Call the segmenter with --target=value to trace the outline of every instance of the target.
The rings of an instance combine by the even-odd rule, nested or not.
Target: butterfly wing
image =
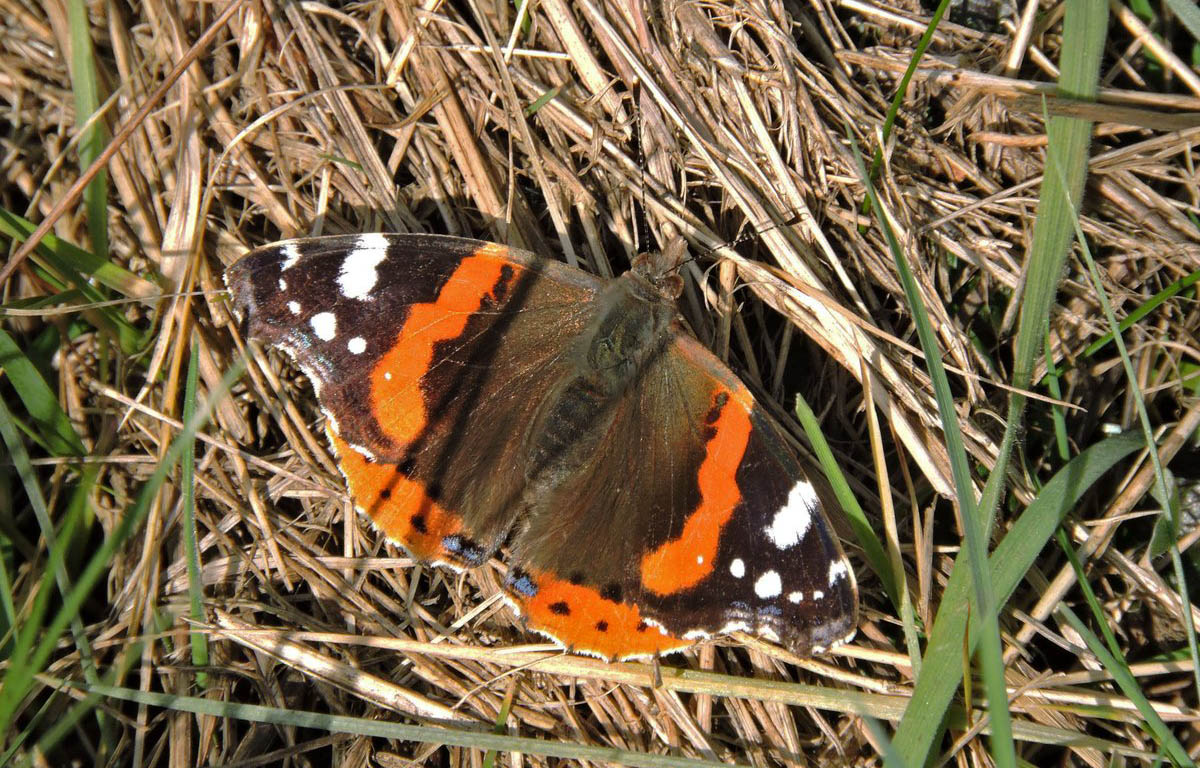
[[[544,499],[513,538],[513,565],[505,587],[532,627],[572,647],[607,657],[632,657],[676,649],[710,636],[741,630],[781,642],[801,655],[846,640],[854,632],[857,601],[853,573],[822,510],[817,495],[774,424],[732,372],[690,336],[676,333],[617,408],[593,460]]]
[[[384,533],[423,560],[470,567],[484,563],[504,539],[512,523],[511,507],[524,485],[522,468],[529,424],[520,405],[537,400],[567,365],[561,339],[578,333],[601,284],[598,279],[555,262],[493,244],[433,235],[358,235],[303,239],[274,244],[250,253],[228,270],[225,278],[252,336],[287,350],[311,380],[328,419],[328,430],[356,504]]]

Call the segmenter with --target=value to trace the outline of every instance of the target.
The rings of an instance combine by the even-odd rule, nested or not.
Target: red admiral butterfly
[[[327,431],[357,506],[388,536],[422,560],[464,569],[484,564],[507,539],[510,547],[504,590],[531,627],[571,649],[610,658],[630,658],[681,649],[712,636],[741,630],[776,641],[803,655],[846,641],[855,631],[857,600],[854,576],[804,471],[744,384],[684,329],[675,307],[682,280],[643,255],[625,275],[610,280],[496,244],[443,236],[366,234],[283,241],[255,250],[228,269],[225,280],[252,336],[285,349],[310,378],[327,417]]]

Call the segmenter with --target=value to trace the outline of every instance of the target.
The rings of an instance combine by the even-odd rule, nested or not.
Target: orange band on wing
[[[701,501],[688,517],[679,537],[668,541],[643,557],[641,565],[641,581],[646,588],[659,595],[673,594],[694,586],[712,572],[722,528],[728,521],[742,497],[736,481],[737,472],[746,450],[751,430],[750,413],[742,398],[722,389],[714,395],[713,409],[720,409],[716,420],[711,426],[714,432],[706,445],[706,456],[699,469],[698,478]]]
[[[427,425],[427,410],[420,383],[433,362],[435,344],[459,337],[464,331],[471,316],[478,311],[488,297],[494,298],[502,279],[504,268],[521,269],[505,256],[507,249],[497,245],[482,248],[463,260],[441,289],[434,302],[412,304],[409,315],[391,348],[377,363],[371,373],[371,398],[374,412],[388,415],[378,424],[386,436],[400,446],[412,443]]]
[[[597,589],[571,583],[544,572],[532,571],[529,575],[537,585],[537,592],[531,597],[512,595],[526,616],[530,627],[553,637],[569,649],[593,653],[609,659],[651,655],[690,646],[695,643],[665,633],[656,626],[646,622],[635,605],[616,602],[603,597]]]
[[[462,520],[458,515],[443,508],[428,496],[423,485],[403,475],[396,465],[371,462],[328,428],[327,432],[340,460],[340,465],[357,505],[389,539],[401,544],[417,558],[428,561],[449,561],[442,539],[462,530]]]

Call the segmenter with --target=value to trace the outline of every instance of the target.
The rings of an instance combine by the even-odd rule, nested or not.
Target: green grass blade
[[[66,413],[62,409],[55,392],[50,388],[33,363],[20,349],[15,340],[6,331],[0,330],[0,368],[11,381],[18,397],[32,419],[38,435],[49,452],[56,456],[83,456],[87,451]]]
[[[1122,335],[1117,331],[1118,325],[1112,306],[1104,289],[1102,280],[1081,227],[1076,220],[1074,232],[1079,242],[1093,288],[1113,335],[1125,373],[1128,386],[1132,394],[1139,423],[1147,442],[1152,442],[1154,432],[1134,367],[1124,343]],[[1170,530],[1168,550],[1171,556],[1176,581],[1183,606],[1191,606],[1188,585],[1180,552],[1177,545],[1179,526],[1178,505],[1170,502],[1174,498],[1173,485],[1167,482],[1166,472],[1156,451],[1151,451],[1149,457],[1155,476],[1155,496],[1164,506],[1165,519],[1159,522]],[[1193,680],[1196,690],[1200,694],[1200,650],[1191,611],[1185,609],[1181,618],[1184,627],[1193,664]],[[1152,537],[1150,546],[1153,551],[1154,542]]]
[[[191,445],[185,448],[182,456],[181,479],[184,520],[184,546],[188,577],[188,588],[190,615],[195,622],[202,623],[206,620],[203,605],[203,581],[197,537],[195,499],[195,441],[193,436],[190,440]],[[184,423],[190,423],[195,417],[195,404],[197,400],[199,360],[199,346],[194,337],[185,384],[183,416]],[[192,661],[195,666],[201,670],[209,665],[207,634],[194,629],[189,632]],[[201,688],[208,687],[207,674],[202,671],[197,674],[196,682]]]
[[[1069,117],[1052,117],[1047,124],[1048,145],[1046,166],[1030,252],[1027,261],[1012,384],[1027,389],[1035,362],[1044,344],[1044,332],[1074,235],[1078,214],[1074,202],[1080,200],[1087,171],[1092,129],[1092,122]],[[1103,0],[1066,0],[1059,95],[1087,100],[1094,99],[1098,86],[1099,69],[1107,28],[1107,2]]]
[[[867,562],[881,582],[896,610],[900,610],[900,594],[884,548],[849,486],[821,430],[815,415],[803,397],[797,394],[795,411],[799,420],[844,512],[858,543],[862,548]]]
[[[16,548],[11,538],[4,534],[12,520],[6,520],[0,527],[0,644],[0,662],[7,662],[11,654],[13,640],[12,636],[17,630],[17,613],[12,574],[16,567],[15,558]],[[0,509],[12,509],[12,475],[4,468],[0,468]],[[0,450],[0,461],[7,464],[10,460],[6,451]]]
[[[1060,527],[1057,534],[1058,544],[1069,560],[1092,616],[1104,637],[1104,643],[1100,644],[1098,637],[1084,625],[1076,614],[1065,605],[1058,608],[1058,613],[1084,640],[1108,673],[1141,714],[1147,728],[1164,748],[1170,760],[1178,766],[1194,766],[1192,759],[1147,699],[1121,651],[1121,646],[1109,625],[1108,617],[1092,589],[1092,584],[1087,581],[1087,573],[1065,532]]]
[[[869,179],[874,180],[882,167],[884,148],[887,144],[900,109],[906,98],[908,87],[924,54],[931,42],[938,26],[951,4],[951,0],[941,0],[916,46],[905,72],[902,76],[885,118],[881,131],[881,142],[873,154]]]
[[[1036,357],[1043,348],[1049,315],[1066,259],[1077,215],[1071,201],[1079,199],[1086,173],[1092,123],[1071,118],[1055,118],[1048,123],[1048,166],[1055,164],[1065,172],[1045,176],[1031,247],[1026,264],[1014,359],[1013,385],[1019,389],[1028,389]],[[926,652],[926,665],[915,688],[912,701],[896,732],[895,744],[904,761],[914,766],[925,762],[941,729],[940,721],[961,681],[961,669],[956,660],[963,646],[964,617],[958,615],[965,592],[965,571],[957,561],[951,576],[951,586],[957,577],[964,593],[952,596],[948,586],[941,605],[951,607],[952,614],[939,610]],[[1099,64],[1106,38],[1108,6],[1104,0],[1067,0],[1063,28],[1064,39],[1059,88],[1061,95],[1091,100],[1098,86]],[[995,513],[1004,492],[1008,462],[1023,421],[1026,398],[1015,392],[1010,398],[1005,433],[996,462],[986,484],[979,505],[984,531],[990,533]],[[975,639],[969,639],[966,646],[973,650]],[[1027,509],[1018,522],[1030,513]]]
[[[132,357],[143,351],[151,335],[150,331],[140,331],[120,312],[108,304],[103,292],[87,282],[83,275],[65,268],[53,272],[36,263],[33,270],[39,278],[63,294],[71,290],[68,286],[72,284],[82,286],[79,291],[88,303],[80,307],[80,315],[91,327],[115,339],[122,354]],[[110,350],[106,343],[97,346],[96,355],[101,358],[100,370],[105,373]],[[100,378],[107,379],[106,375]]]
[[[1186,750],[1175,737],[1142,692],[1120,649],[1120,645],[1108,624],[1108,617],[1092,589],[1082,564],[1064,531],[1060,528],[1057,533],[1057,540],[1070,562],[1093,617],[1103,636],[1103,645],[1070,608],[1064,604],[1057,611],[1081,636],[1113,679],[1142,715],[1146,728],[1165,749],[1170,760],[1177,766],[1194,765]]]
[[[1061,604],[1055,612],[1084,639],[1090,649],[1126,695],[1136,703],[1146,720],[1146,726],[1167,750],[1167,756],[1176,766],[1195,766],[1194,762],[1141,693],[1136,680],[1107,650],[1104,645],[1067,606]]]
[[[990,558],[992,575],[1001,603],[1007,601],[1061,523],[1066,514],[1077,505],[1085,492],[1111,467],[1146,445],[1143,435],[1137,432],[1128,432],[1104,440],[1082,451],[1063,467],[1046,483],[995,549]],[[949,585],[945,594],[950,595]]]
[[[73,271],[81,273],[95,279],[97,283],[110,288],[127,297],[134,298],[147,298],[161,295],[162,289],[154,283],[142,278],[112,262],[53,235],[46,235],[38,245],[35,252],[47,265],[63,274]],[[36,226],[20,216],[0,207],[0,234],[21,242],[25,241],[35,230]],[[100,301],[108,297],[97,295],[89,300]],[[86,285],[75,285],[82,291]]]
[[[25,691],[35,671],[31,661],[31,654],[43,625],[54,591],[55,574],[61,574],[66,553],[63,547],[49,546],[48,561],[36,584],[32,598],[23,600],[23,612],[15,621],[16,634],[0,688],[0,703],[8,693],[13,695],[13,711],[25,693],[14,693],[21,685]],[[48,515],[38,478],[4,401],[0,398],[0,441],[7,449],[7,455],[20,478],[28,499],[44,531],[48,529],[53,538],[53,526],[48,523]],[[56,639],[70,623],[78,635],[83,631],[78,622],[78,610],[64,618]],[[6,739],[12,737],[10,718],[0,719],[0,731]],[[19,681],[20,686],[10,686],[10,681]],[[72,523],[70,517],[64,531]]]
[[[88,19],[87,5],[84,0],[68,0],[67,7],[70,41],[71,65],[70,70],[75,110],[76,126],[80,131],[77,145],[81,171],[86,170],[106,147],[107,133],[103,120],[93,119],[102,104]],[[107,206],[108,187],[106,171],[101,170],[84,190],[83,197],[93,253],[107,254],[109,249]]]
[[[99,693],[90,692],[74,703],[65,714],[61,714],[61,708],[55,701],[53,708],[60,715],[37,740],[37,749],[28,751],[23,757],[23,764],[30,765],[37,755],[47,755],[70,733],[76,728],[78,723],[102,701],[103,697]],[[122,664],[108,671],[103,684],[110,685],[125,677],[133,666],[140,662],[143,643],[134,640],[124,653],[117,655]],[[0,765],[7,765],[17,750],[10,747],[9,754],[0,755]],[[101,754],[114,754],[115,750],[111,744],[102,745]]]
[[[119,547],[138,530],[148,513],[153,499],[182,454],[194,439],[197,431],[207,420],[211,408],[228,390],[244,369],[244,363],[239,363],[226,373],[220,386],[193,420],[185,424],[182,431],[172,442],[166,454],[110,535],[104,540],[83,569],[70,592],[65,596],[55,617],[47,624],[35,646],[22,649],[21,644],[29,633],[18,635],[18,649],[25,651],[19,661],[9,667],[0,686],[0,733],[10,733],[13,718],[32,686],[33,676],[44,668],[57,645],[59,637],[80,610],[84,602],[107,571],[111,559]],[[7,411],[0,400],[0,429],[8,426]],[[47,590],[43,587],[39,594],[39,599]]]
[[[1045,485],[992,553],[989,563],[1000,607],[1008,600],[1062,520],[1099,478],[1116,464],[1146,445],[1140,433],[1127,433],[1107,439],[1082,451],[1063,467]],[[940,728],[942,717],[959,686],[964,642],[969,650],[973,649],[978,635],[973,632],[964,639],[970,613],[971,627],[979,620],[977,607],[965,608],[972,600],[969,573],[956,564],[943,594],[942,606],[960,606],[960,610],[939,610],[930,633],[922,673],[893,741],[907,765],[920,765],[925,761],[912,758],[928,752]]]
[[[1200,270],[1196,270],[1182,278],[1173,282],[1138,306],[1123,319],[1118,326],[1118,332],[1122,333],[1172,298],[1200,281]],[[1110,331],[1088,346],[1084,351],[1082,356],[1090,357],[1113,341],[1115,334]]]
[[[257,705],[221,702],[212,699],[174,695],[101,685],[85,687],[87,691],[111,698],[177,711],[323,731],[504,752],[515,752],[574,760],[653,768],[725,768],[737,764],[678,757],[554,740],[496,734],[487,730],[471,730],[461,727],[441,727],[407,724],[305,711],[280,709]]]
[[[868,197],[892,254],[922,348],[942,423],[942,432],[950,462],[966,545],[957,561],[964,563],[972,578],[976,610],[973,615],[982,618],[980,662],[987,691],[992,733],[992,757],[1001,768],[1016,768],[1016,754],[1012,734],[998,618],[999,607],[987,567],[990,521],[983,519],[980,514],[958,418],[936,335],[926,312],[919,288],[880,204],[873,187],[860,167]],[[952,605],[951,610],[959,610],[962,606]]]
[[[1200,39],[1200,6],[1193,0],[1166,0],[1166,4],[1171,10],[1195,41]]]

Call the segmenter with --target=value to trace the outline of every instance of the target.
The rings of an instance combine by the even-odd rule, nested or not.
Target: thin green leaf
[[[896,610],[900,610],[900,596],[885,549],[880,541],[853,493],[821,430],[815,415],[803,397],[797,394],[795,411],[828,480],[845,514],[857,542],[862,548],[868,564],[881,582]]]
[[[1149,558],[1153,560],[1168,552],[1179,536],[1180,507],[1180,488],[1177,480],[1172,472],[1164,467],[1166,482],[1167,497],[1163,498],[1157,483],[1151,490],[1151,494],[1164,510],[1156,519],[1147,549]]]
[[[16,631],[17,621],[16,600],[14,596],[11,573],[14,567],[14,554],[15,550],[12,539],[2,533],[9,521],[5,521],[6,525],[0,527],[0,644],[0,662],[9,660],[12,647],[12,634]],[[12,474],[0,468],[0,508],[11,508],[12,491],[11,484]],[[0,451],[0,460],[7,460],[7,453]]]
[[[22,655],[9,668],[0,687],[0,733],[8,733],[21,702],[31,689],[34,675],[44,669],[64,630],[78,613],[88,596],[107,571],[113,555],[140,527],[151,507],[151,502],[199,428],[207,419],[212,405],[225,395],[231,385],[242,373],[245,364],[239,363],[226,373],[220,386],[193,420],[185,424],[180,434],[172,442],[163,461],[159,463],[133,503],[109,536],[105,538],[82,571],[70,592],[64,597],[58,612],[41,634],[40,640],[30,649],[29,632],[22,632],[18,637],[17,651]],[[7,410],[0,400],[0,429],[8,430]],[[47,591],[43,583],[37,598],[38,611],[44,611],[43,598]],[[62,557],[61,552],[51,551],[51,560]],[[40,622],[40,613],[34,616]]]
[[[1027,398],[1018,392],[1029,387],[1037,354],[1043,349],[1048,320],[1063,269],[1077,214],[1070,201],[1081,199],[1070,191],[1081,191],[1086,174],[1092,123],[1067,117],[1055,117],[1047,126],[1049,139],[1048,164],[1054,163],[1064,172],[1045,176],[1032,242],[1025,266],[1012,383],[1017,390],[1010,398],[1004,437],[979,503],[984,532],[990,535],[997,507],[1005,489],[1009,459],[1021,431]],[[896,732],[895,747],[907,763],[915,765],[925,762],[941,729],[941,713],[945,712],[961,682],[961,667],[956,660],[964,645],[963,631],[966,619],[961,613],[965,590],[966,570],[959,561],[970,558],[970,552],[961,552],[952,572],[950,585],[959,584],[963,592],[953,595],[947,587],[926,651],[926,665],[915,687],[912,701]],[[1108,6],[1104,0],[1067,0],[1063,26],[1063,56],[1059,85],[1060,95],[1086,100],[1093,98],[1098,86],[1099,65],[1107,29]],[[968,639],[966,648],[974,649],[974,639]],[[1027,509],[1018,523],[1030,513]],[[978,617],[978,605],[972,619]]]
[[[1146,698],[1121,652],[1119,643],[1108,624],[1108,616],[1092,589],[1083,566],[1065,533],[1060,528],[1056,537],[1060,546],[1069,559],[1090,610],[1104,637],[1103,644],[1086,626],[1072,610],[1063,603],[1056,611],[1081,636],[1109,674],[1142,715],[1146,728],[1166,751],[1169,759],[1177,766],[1190,766],[1194,765],[1187,751],[1177,739]]]
[[[951,4],[951,0],[941,0],[916,46],[890,105],[881,129],[881,142],[873,154],[869,178],[874,181],[882,167],[884,147],[886,146],[901,106],[906,98],[908,87],[924,54],[931,42],[938,26]]]
[[[193,434],[183,451],[181,473],[182,500],[184,517],[184,548],[187,567],[190,615],[195,622],[202,623],[206,620],[203,604],[203,583],[199,549],[197,539],[195,499],[195,442]],[[199,360],[199,345],[193,340],[184,393],[183,422],[189,424],[195,417],[195,404],[197,400]],[[206,633],[194,629],[189,632],[193,665],[202,670],[209,665],[209,657]],[[202,689],[208,686],[208,675],[202,671],[197,673],[196,682]]]
[[[84,456],[86,448],[59,403],[56,394],[44,380],[34,364],[26,357],[12,337],[0,329],[0,368],[12,382],[14,390],[32,419],[39,435],[47,449],[55,456]]]
[[[1139,424],[1148,442],[1153,442],[1154,431],[1133,363],[1129,356],[1121,334],[1115,332],[1118,326],[1114,312],[1104,288],[1102,280],[1081,227],[1076,220],[1074,224],[1074,233],[1080,245],[1090,280],[1107,322],[1114,334],[1113,338],[1120,356],[1137,415]],[[1170,520],[1170,528],[1173,533],[1179,529],[1178,506],[1170,503],[1172,493],[1164,468],[1157,452],[1152,450],[1148,456],[1155,474],[1156,498],[1160,499]],[[1184,610],[1181,616],[1193,662],[1193,683],[1200,694],[1200,646],[1190,610]],[[1188,586],[1180,553],[1174,537],[1167,543],[1182,604],[1187,607],[1191,605]]]
[[[108,260],[52,235],[46,235],[39,244],[35,252],[49,266],[64,275],[71,271],[78,272],[93,278],[99,283],[131,298],[147,298],[161,295],[161,288]],[[0,207],[0,234],[21,242],[25,241],[35,230],[36,226],[20,216]],[[98,294],[94,297],[89,296],[89,300],[100,301],[108,297]],[[74,286],[82,291],[89,286],[85,284]]]
[[[68,588],[65,582],[63,564],[66,557],[66,549],[53,545],[55,535],[40,487],[38,478],[4,401],[0,398],[0,439],[7,448],[12,464],[21,480],[30,504],[51,545],[47,547],[48,561],[36,583],[33,596],[16,623],[17,633],[0,688],[0,711],[4,711],[6,698],[11,700],[11,708],[14,712],[28,689],[34,671],[31,655],[54,593],[55,576],[59,577],[60,588],[65,592]],[[86,654],[84,667],[90,679],[93,668],[89,646],[76,610],[69,612],[60,612],[61,621],[56,638],[70,625],[77,638],[81,652]],[[0,733],[9,734],[11,717],[0,716]],[[69,516],[63,530],[69,537],[79,516]]]
[[[1183,291],[1200,281],[1200,270],[1197,270],[1175,281],[1138,306],[1121,321],[1118,327],[1118,332],[1122,333],[1169,300]],[[1114,334],[1110,331],[1088,346],[1083,353],[1083,357],[1090,357],[1113,341]]]
[[[1200,40],[1200,6],[1193,0],[1166,0],[1166,5],[1172,11],[1194,40]]]
[[[1051,405],[1054,432],[1058,457],[1061,461],[1067,461],[1070,456],[1069,436],[1067,432],[1066,419],[1063,406],[1056,404]],[[1060,383],[1060,373],[1057,363],[1053,358],[1049,334],[1046,334],[1044,344],[1044,358],[1046,362],[1047,372],[1044,381],[1051,396],[1057,400],[1062,400],[1063,395]]]
[[[724,768],[737,764],[685,758],[554,740],[494,734],[487,730],[413,725],[307,711],[278,709],[257,705],[220,702],[212,699],[165,694],[103,685],[85,686],[87,691],[110,698],[183,712],[249,721],[398,740],[439,744],[468,748],[539,755],[575,760],[652,768]]]
[[[561,85],[552,88],[541,94],[538,98],[525,108],[524,113],[525,117],[530,117],[537,113],[541,108],[558,97],[562,89]]]
[[[22,765],[31,765],[38,755],[47,755],[69,734],[73,732],[80,720],[95,709],[103,698],[100,694],[92,692],[86,694],[72,705],[65,715],[61,715],[61,707],[54,697],[47,698],[47,709],[59,714],[52,725],[37,739],[37,749],[28,751],[23,757]],[[125,652],[118,655],[119,665],[109,670],[105,677],[104,684],[111,685],[125,676],[131,668],[141,662],[141,650],[143,643],[135,640]],[[19,744],[13,744],[7,754],[0,756],[0,765],[8,765]],[[108,754],[115,753],[111,748]]]
[[[1107,439],[1082,451],[1055,474],[1017,520],[989,558],[989,565],[1000,608],[1009,599],[1063,519],[1100,477],[1117,463],[1146,445],[1140,433],[1127,433]],[[973,630],[964,640],[969,614],[972,630],[978,619],[978,609],[973,604],[967,569],[955,566],[943,595],[942,605],[956,608],[939,610],[930,633],[922,676],[915,688],[893,742],[908,765],[920,765],[907,751],[919,747],[928,752],[934,736],[940,729],[941,718],[961,681],[961,656],[965,641],[968,651],[973,650],[978,635]]]
[[[95,119],[101,100],[88,17],[87,5],[84,0],[67,0],[67,13],[70,32],[71,78],[75,109],[76,126],[80,131],[77,145],[81,171],[86,170],[104,150],[108,138],[104,120]],[[109,249],[107,206],[108,187],[106,171],[101,170],[84,190],[83,196],[92,248],[94,253],[107,253]]]
[[[116,339],[118,346],[122,352],[128,355],[135,355],[145,347],[149,333],[140,331],[119,311],[113,308],[105,298],[105,294],[95,286],[89,284],[84,276],[64,265],[59,265],[59,271],[50,271],[34,256],[34,272],[42,280],[62,294],[70,291],[69,285],[82,286],[78,289],[90,306],[81,307],[81,314],[90,326]],[[102,367],[107,362],[108,344],[99,344],[95,354],[101,358]],[[102,380],[108,377],[103,375]]]
[[[957,560],[965,563],[972,577],[976,611],[974,615],[983,618],[982,645],[979,658],[988,695],[988,704],[993,734],[992,757],[1001,768],[1015,768],[1016,758],[1011,726],[998,617],[998,604],[986,565],[990,521],[981,519],[957,413],[942,359],[942,353],[924,305],[919,288],[872,185],[866,177],[860,161],[860,169],[868,197],[892,254],[921,345],[942,423],[942,432],[951,466],[966,545]]]

